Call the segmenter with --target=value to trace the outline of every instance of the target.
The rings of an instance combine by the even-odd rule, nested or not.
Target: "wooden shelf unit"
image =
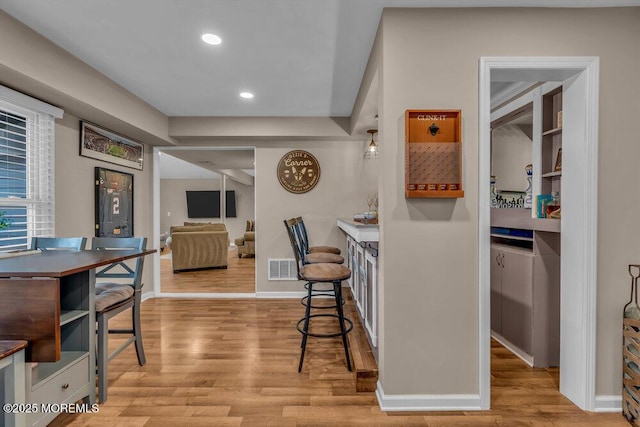
[[[558,156],[562,154],[562,124],[559,120],[559,115],[562,111],[562,85],[542,95],[542,112],[541,171],[541,185],[540,187],[542,194],[550,194],[555,191],[560,192],[562,171],[561,170],[561,158],[558,164]],[[559,163],[560,169],[555,168]]]
[[[405,198],[459,198],[464,196],[462,180],[461,110],[406,110],[405,115]]]
[[[97,251],[45,251],[0,260],[0,339],[23,339],[29,342],[25,352],[25,362],[34,362],[25,367],[24,378],[26,403],[35,405],[46,404],[72,404],[82,399],[86,403],[95,404],[95,379],[96,373],[95,350],[96,321],[95,314],[95,268],[112,263],[150,254],[156,250],[136,251],[127,250]],[[57,416],[56,412],[35,411],[24,415],[27,426],[45,426]]]
[[[543,178],[547,178],[560,177],[562,174],[561,170],[557,172],[551,172],[545,173],[540,176]]]

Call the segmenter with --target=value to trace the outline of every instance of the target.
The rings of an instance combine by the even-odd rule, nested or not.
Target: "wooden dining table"
[[[89,404],[95,404],[95,268],[116,262],[129,260],[154,253],[155,249],[142,250],[94,250],[72,251],[63,250],[31,251],[0,259],[0,340],[26,340],[25,361],[32,362],[25,371],[26,399],[27,403],[42,404],[74,403],[82,399]],[[45,425],[58,414],[38,412],[27,414],[27,425],[38,424]]]

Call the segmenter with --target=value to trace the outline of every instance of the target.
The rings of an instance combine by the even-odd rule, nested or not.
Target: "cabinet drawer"
[[[34,404],[38,404],[39,409],[48,404],[72,403],[76,400],[71,401],[75,394],[89,382],[89,359],[88,355],[65,367],[32,390],[28,393],[27,402]],[[28,421],[28,425],[40,424],[42,418],[51,419],[55,418],[59,414],[55,413],[44,413],[40,410],[39,412],[31,415]],[[42,424],[46,425],[47,421]]]

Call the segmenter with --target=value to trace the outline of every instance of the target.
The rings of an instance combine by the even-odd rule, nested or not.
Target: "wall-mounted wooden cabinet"
[[[405,198],[458,198],[464,196],[462,184],[461,110],[406,110],[405,117]]]

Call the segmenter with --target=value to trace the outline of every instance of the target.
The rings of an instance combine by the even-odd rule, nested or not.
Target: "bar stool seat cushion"
[[[98,283],[96,286],[96,291],[95,302],[96,312],[101,312],[108,307],[127,300],[133,296],[134,292],[134,288],[131,286],[126,284],[112,283]]]
[[[347,279],[351,276],[351,270],[348,268],[338,264],[330,263],[322,263],[318,264],[308,264],[301,268],[300,273],[303,279],[312,282],[330,282],[341,281]]]
[[[328,263],[343,264],[345,259],[339,255],[331,253],[322,253],[318,252],[316,253],[311,253],[306,255],[304,260],[306,264]]]
[[[314,247],[309,247],[309,253],[331,253],[339,255],[342,251],[338,248],[329,246],[312,246]]]

